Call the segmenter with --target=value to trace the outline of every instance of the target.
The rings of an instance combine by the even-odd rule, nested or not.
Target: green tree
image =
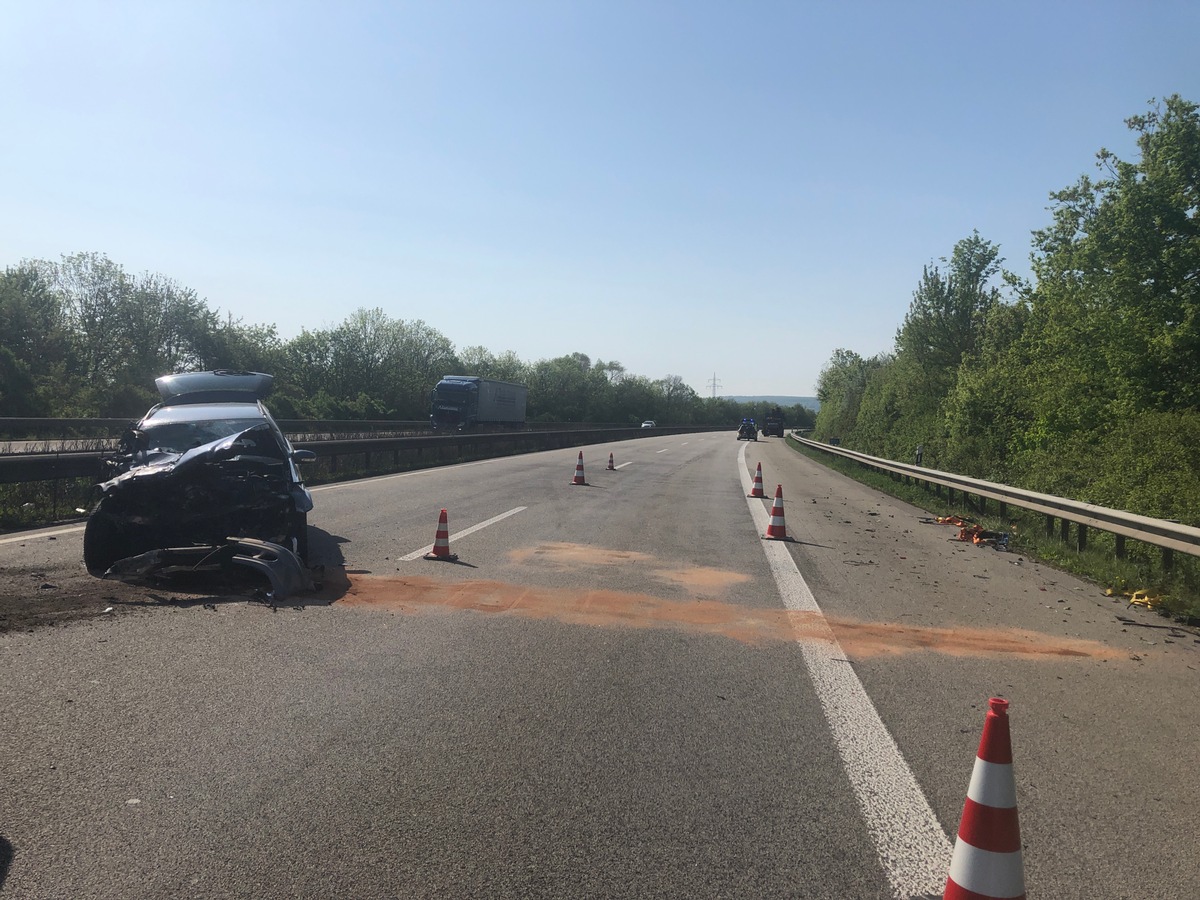
[[[1038,277],[1037,306],[1047,308],[1046,322],[1074,321],[1080,333],[1074,347],[1097,361],[1085,377],[1091,390],[1110,398],[1117,416],[1124,417],[1143,407],[1164,410],[1200,408],[1200,116],[1195,105],[1176,95],[1125,122],[1137,135],[1140,160],[1126,163],[1104,148],[1097,155],[1101,179],[1082,178],[1073,186],[1053,194],[1053,224],[1035,234],[1034,270]],[[1053,335],[1070,345],[1070,335]]]
[[[103,255],[95,253],[78,253],[62,257],[59,262],[36,261],[32,263],[57,297],[62,308],[65,324],[72,334],[75,352],[73,362],[76,374],[93,397],[102,395],[104,388],[111,388],[130,356],[138,351],[129,332],[137,313],[131,301],[132,287],[123,269]]]
[[[274,374],[281,380],[289,380],[291,375],[286,366],[284,346],[275,325],[261,324],[247,324],[229,314],[223,322],[219,322],[207,336],[199,352],[197,367],[204,370],[222,368],[244,371],[256,371]]]
[[[1030,317],[1030,307],[1027,299],[1019,299],[1014,304],[999,304],[989,313],[976,351],[965,358],[954,387],[945,400],[943,418],[945,441],[928,464],[973,476],[1006,483],[1019,483],[1025,475],[1017,463],[1029,441],[1035,421],[1034,406],[1036,393],[1031,387],[1038,376],[1024,338]]]
[[[989,283],[1000,271],[999,247],[981,238],[976,230],[970,237],[957,242],[949,259],[947,273],[943,274],[938,266],[926,266],[908,312],[896,338],[896,354],[908,364],[906,371],[924,381],[913,393],[914,399],[923,396],[927,406],[936,407],[952,386],[961,360],[975,349],[987,315],[1000,300],[999,290]]]
[[[0,415],[27,417],[54,414],[58,390],[64,387],[71,354],[70,334],[65,327],[61,304],[34,266],[26,264],[0,272],[0,376]]]
[[[99,253],[64,255],[58,262],[32,261],[29,265],[56,299],[65,331],[69,334],[71,352],[60,373],[71,397],[60,402],[60,411],[81,415],[137,415],[158,398],[152,384],[162,374],[199,367],[218,324],[215,315],[194,291],[165,276],[149,272],[130,277],[121,266]]]
[[[529,377],[530,367],[511,350],[497,356],[481,345],[473,345],[457,352],[464,371],[456,373],[445,372],[441,374],[454,374],[475,375],[520,384],[526,383]]]
[[[586,354],[576,353],[548,360],[541,360],[532,367],[529,398],[530,418],[542,421],[577,422],[587,421],[587,412],[590,403],[591,373],[590,359]]]
[[[1033,265],[1038,285],[1029,295],[1029,316],[1007,359],[1027,365],[1024,381],[1029,398],[1026,430],[1014,443],[1013,462],[1031,488],[1081,497],[1104,475],[1095,461],[1114,458],[1106,450],[1116,435],[1151,411],[1186,414],[1200,408],[1200,119],[1195,105],[1175,96],[1126,122],[1137,135],[1140,160],[1126,163],[1105,149],[1096,154],[1101,178],[1081,177],[1077,183],[1051,195],[1053,223],[1035,234]]]
[[[657,382],[662,395],[663,420],[668,424],[692,424],[700,407],[699,397],[694,390],[678,375],[668,375]]]
[[[616,397],[616,410],[615,421],[633,425],[649,419],[666,423],[665,399],[659,384],[643,376],[637,375],[626,375],[614,386]]]
[[[442,375],[454,373],[462,367],[451,341],[439,331],[421,320],[398,323],[397,355],[394,361],[395,371],[394,405],[401,418],[414,419],[426,417],[429,413],[429,394]]]
[[[883,364],[883,360],[868,361],[855,352],[839,347],[818,376],[817,393],[820,406],[815,425],[815,434],[819,439],[842,438],[852,433],[857,423],[859,409],[866,386],[868,370]]]
[[[334,328],[303,332],[283,346],[281,353],[296,395],[293,406],[299,412],[309,409],[314,417],[393,417],[416,420],[428,416],[428,394],[441,376],[455,373],[461,365],[450,342],[444,335],[422,321],[408,322],[390,317],[378,308],[359,308]]]

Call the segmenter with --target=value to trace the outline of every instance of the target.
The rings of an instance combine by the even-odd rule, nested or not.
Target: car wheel
[[[86,570],[93,576],[100,577],[118,560],[135,554],[135,550],[127,537],[111,519],[101,514],[93,514],[86,522],[83,545],[83,553]]]

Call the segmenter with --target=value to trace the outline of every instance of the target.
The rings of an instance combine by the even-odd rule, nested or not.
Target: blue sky
[[[0,171],[4,172],[0,265],[84,251],[102,252],[131,272],[160,272],[197,291],[212,307],[249,323],[274,323],[283,337],[337,324],[358,307],[379,307],[394,318],[426,321],[460,348],[478,345],[533,361],[579,351],[651,378],[679,375],[702,396],[748,394],[813,395],[819,372],[839,346],[867,356],[891,349],[923,267],[975,230],[1000,246],[1009,268],[1027,274],[1031,231],[1048,223],[1048,195],[1090,173],[1099,148],[1136,158],[1125,119],[1173,92],[1200,103],[1200,2],[819,3],[613,2],[74,2],[6,0],[0,8]]]

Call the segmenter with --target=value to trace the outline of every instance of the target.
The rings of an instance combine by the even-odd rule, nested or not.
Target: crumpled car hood
[[[100,491],[104,493],[135,480],[172,477],[208,462],[234,460],[278,462],[286,458],[269,425],[262,423],[240,432],[182,452],[166,450],[159,448],[135,452],[127,463],[128,470],[99,485]]]

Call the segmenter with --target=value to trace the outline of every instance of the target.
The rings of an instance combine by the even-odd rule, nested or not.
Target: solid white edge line
[[[917,781],[842,650],[785,543],[763,539],[762,546],[786,609],[806,614],[803,636],[797,634],[797,641],[882,866],[898,899],[940,894],[945,885],[953,848]],[[747,497],[747,504],[760,537],[765,532],[770,520],[763,502]],[[738,453],[738,468],[744,492],[748,494],[753,486],[745,460],[748,443]]]
[[[621,469],[632,464],[628,461],[623,463],[622,463],[615,466],[614,469],[617,470]]]
[[[73,525],[59,527],[54,529],[20,533],[16,535],[0,538],[0,545],[30,541],[74,533],[83,531],[86,525]]]
[[[449,536],[449,540],[458,540],[484,528],[503,520],[528,508],[520,506]],[[400,558],[400,561],[412,561],[421,557],[433,550],[434,544],[429,545]]]

